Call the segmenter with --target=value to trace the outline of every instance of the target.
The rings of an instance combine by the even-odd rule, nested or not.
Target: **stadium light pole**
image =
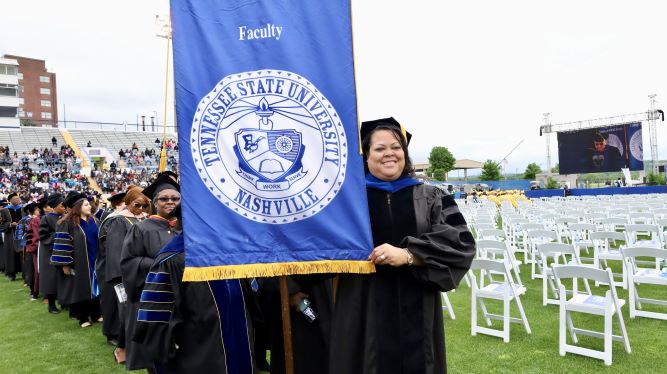
[[[159,130],[159,125],[158,114],[156,110],[153,110],[152,113],[154,114],[155,118],[155,125]],[[153,131],[155,131],[155,127],[153,127]]]
[[[144,132],[146,131],[145,124],[145,120],[146,116],[144,115],[141,116],[142,122],[142,131]]]

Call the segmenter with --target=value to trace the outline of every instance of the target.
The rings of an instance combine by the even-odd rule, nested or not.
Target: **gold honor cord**
[[[166,66],[165,75],[165,82],[164,105],[163,128],[163,135],[161,153],[160,155],[159,172],[162,172],[166,170],[167,162],[167,143],[166,135],[167,123],[167,109],[168,93],[169,71],[169,60],[171,43],[171,33],[170,20],[169,18],[168,28],[168,32],[166,37],[167,41]]]

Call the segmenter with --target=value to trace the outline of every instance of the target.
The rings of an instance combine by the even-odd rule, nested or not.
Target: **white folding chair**
[[[602,269],[601,264],[608,267],[607,260],[618,261],[624,261],[620,250],[612,248],[612,243],[615,243],[620,246],[624,246],[626,239],[624,233],[619,232],[601,231],[590,233],[590,237],[594,244],[594,253],[593,264],[595,268]],[[614,276],[622,275],[622,281],[620,282],[615,281],[613,285],[622,287],[625,289],[627,286],[627,275],[625,266],[621,266],[622,274],[614,273]],[[618,243],[622,241],[622,245]]]
[[[507,237],[506,232],[500,229],[480,229],[478,233],[477,234],[477,239],[482,240],[482,239],[486,239],[497,240],[506,242],[507,241]]]
[[[667,219],[667,208],[655,208],[657,209],[653,209],[652,212],[656,221],[660,219]]]
[[[475,336],[479,333],[503,338],[503,342],[509,342],[510,336],[510,323],[521,323],[528,334],[532,333],[522,305],[520,298],[526,291],[526,287],[520,285],[514,282],[510,269],[510,264],[506,261],[497,261],[485,259],[474,259],[472,264],[471,269],[480,270],[480,280],[484,278],[484,273],[488,272],[501,273],[505,276],[502,282],[495,282],[482,287],[483,283],[478,283],[477,279],[472,270],[469,273],[472,279],[471,306],[471,335]],[[486,299],[499,300],[503,302],[503,314],[499,315],[488,312],[484,300]],[[487,327],[479,326],[477,322],[477,306],[478,302],[482,311]],[[511,317],[510,310],[510,303],[514,299],[520,314],[520,318]],[[503,330],[492,329],[491,319],[503,321]]]
[[[558,291],[553,274],[553,267],[560,265],[582,265],[578,252],[572,244],[558,243],[545,243],[543,244],[538,244],[538,249],[541,257],[543,273],[543,305],[552,304],[559,304]],[[584,285],[588,294],[591,294],[590,286],[586,280],[584,280]],[[549,298],[549,287],[555,299]],[[575,284],[574,290],[578,289]],[[551,258],[552,262],[548,263]]]
[[[543,273],[537,246],[538,244],[542,244],[550,242],[558,242],[559,238],[558,233],[554,231],[541,229],[543,230],[532,230],[527,232],[526,236],[526,240],[529,245],[529,249],[531,269],[531,279],[541,278]]]
[[[628,247],[642,247],[663,248],[662,234],[658,225],[648,224],[631,224],[626,226],[626,242]],[[649,239],[642,239],[641,236],[649,236]]]
[[[601,228],[601,223],[603,219],[607,218],[605,214],[601,213],[588,213],[584,214],[585,223],[589,223],[594,224],[600,228]]]
[[[585,223],[576,223],[572,224],[568,227],[569,231],[569,238],[571,242],[580,255],[582,247],[588,254],[588,249],[594,246],[592,241],[590,238],[590,233],[597,231],[597,226],[593,224]]]
[[[455,320],[455,314],[450,301],[446,292],[441,292],[442,304],[442,310],[447,312],[452,320]]]
[[[546,228],[540,223],[529,222],[520,224],[520,233],[522,248],[524,255],[524,263],[529,263],[530,259],[529,260],[530,250],[530,244],[527,240],[527,232],[534,230],[543,230]]]
[[[619,299],[617,295],[612,274],[610,269],[602,270],[586,266],[564,265],[552,268],[559,288],[559,307],[560,311],[559,326],[559,354],[564,357],[566,353],[573,353],[603,360],[606,366],[612,365],[612,344],[614,340],[623,342],[627,353],[631,353],[631,348],[621,309],[626,300]],[[604,297],[573,292],[569,300],[562,280],[571,279],[574,285],[579,278],[595,281],[597,283],[610,285]],[[570,314],[572,312],[584,313],[604,316],[604,332],[588,330],[574,327]],[[600,351],[575,345],[579,342],[576,334],[580,334],[603,339],[604,349]],[[622,335],[613,335],[613,318],[616,314]],[[567,344],[567,332],[568,328],[574,344]]]
[[[650,268],[645,268],[639,267],[638,257],[646,258],[647,257],[653,258],[657,262],[667,260],[667,250],[647,247],[634,247],[621,249],[627,268],[628,276],[629,298],[630,305],[629,314],[633,319],[637,316],[667,320],[667,313],[663,312],[654,312],[642,310],[642,303],[664,306],[667,306],[667,300],[663,299],[641,298],[638,293],[637,285],[644,284],[658,285],[667,287],[667,277],[662,276],[661,270]]]
[[[510,244],[514,247],[515,251],[522,251],[524,254],[527,253],[525,243],[523,240],[523,232],[521,228],[524,225],[529,223],[528,219],[521,217],[515,217],[511,219],[508,233],[510,238]]]
[[[653,213],[649,212],[637,212],[633,213],[629,213],[629,222],[632,224],[653,224],[654,222],[654,217]]]
[[[624,231],[628,223],[627,217],[618,217],[616,216],[614,217],[605,218],[601,220],[602,227],[602,231]]]
[[[562,217],[560,218],[556,218],[555,221],[556,226],[556,230],[559,234],[560,239],[561,237],[561,242],[563,242],[570,237],[568,228],[570,224],[575,224],[579,222],[577,218],[573,217]]]
[[[487,230],[494,229],[497,227],[493,224],[489,223],[475,223],[474,225],[473,223],[474,232],[477,238],[479,238],[479,231],[483,230]]]
[[[523,285],[519,276],[520,270],[518,261],[515,257],[513,252],[505,242],[491,239],[481,239],[476,241],[476,246],[478,253],[478,258],[490,259],[493,260],[507,260],[511,265],[518,284]],[[487,274],[491,277],[491,271]]]
[[[666,250],[667,248],[667,218],[661,218],[656,220],[656,222],[660,231],[662,235],[663,245],[665,245]]]

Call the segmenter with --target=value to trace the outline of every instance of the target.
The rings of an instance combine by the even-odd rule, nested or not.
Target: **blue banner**
[[[372,248],[372,243],[359,141],[349,1],[291,1],[281,0],[231,1],[171,0],[176,97],[186,261],[184,280],[195,281],[249,277],[332,272],[369,273],[375,269],[366,259]]]

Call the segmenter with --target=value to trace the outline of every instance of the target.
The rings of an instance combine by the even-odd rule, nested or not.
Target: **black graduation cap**
[[[118,201],[122,199],[126,196],[126,192],[122,192],[118,193],[114,193],[109,197],[106,199],[110,202],[115,204]]]
[[[31,214],[32,210],[35,208],[40,206],[39,202],[31,202],[29,203],[23,207],[24,214]]]
[[[54,208],[59,205],[59,204],[64,202],[64,198],[62,194],[58,193],[54,193],[54,194],[49,195],[47,199],[46,198],[46,203],[49,207]]]
[[[8,204],[8,200],[4,199],[1,199],[0,202],[0,206],[4,206]]]
[[[175,172],[168,170],[162,172],[158,175],[162,175],[165,174],[171,176],[174,180],[178,182],[178,174],[175,173]]]
[[[386,118],[369,121],[362,122],[360,132],[362,141],[369,134],[376,128],[379,126],[386,126],[393,127],[399,130],[407,140],[407,144],[409,144],[412,136],[409,132],[407,132],[399,122],[392,117],[388,117],[390,118]]]
[[[79,201],[83,199],[87,199],[87,197],[85,194],[75,191],[71,191],[64,200],[64,206],[70,209]]]
[[[164,190],[169,189],[173,189],[180,192],[179,185],[174,177],[176,173],[170,172],[164,172],[159,174],[156,180],[150,185],[144,189],[143,188],[142,194],[152,200],[156,194]]]

